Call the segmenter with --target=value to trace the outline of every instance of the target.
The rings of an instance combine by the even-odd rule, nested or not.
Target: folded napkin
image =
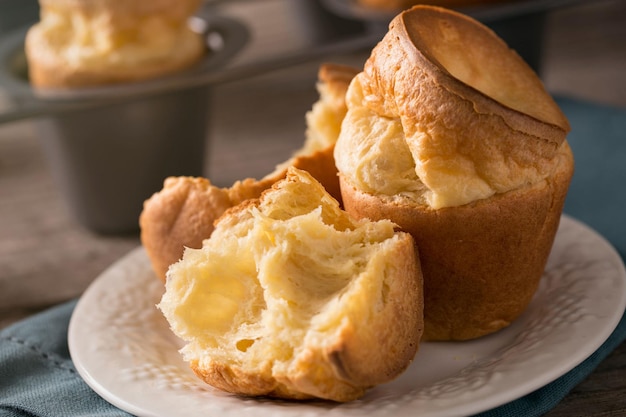
[[[17,323],[0,332],[0,417],[71,417],[76,416],[87,417],[130,416],[102,399],[83,382],[72,363],[67,346],[67,327],[76,302],[71,301]],[[626,176],[626,143],[623,139],[626,131],[626,111],[568,99],[560,99],[559,103],[569,118],[573,128],[568,140],[574,151],[577,166],[565,209],[567,213],[589,225],[607,238],[617,248],[623,259],[626,252],[626,224],[619,220],[626,205],[626,194],[614,192]],[[604,358],[626,339],[626,318],[623,317],[615,331],[597,351],[580,365],[557,380],[522,398],[482,414],[480,417],[539,416],[553,408],[572,388],[589,375]]]
[[[70,357],[67,340],[68,323],[77,301],[71,301],[17,323],[0,332],[0,417],[126,417],[130,415],[111,405],[97,394],[85,383],[77,372]]]

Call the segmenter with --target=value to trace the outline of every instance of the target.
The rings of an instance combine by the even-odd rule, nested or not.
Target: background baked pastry
[[[469,339],[491,333],[508,325],[524,310],[536,290],[555,236],[573,168],[573,156],[566,140],[569,124],[536,75],[524,61],[490,30],[473,19],[447,9],[427,6],[417,6],[398,15],[390,24],[388,33],[374,49],[362,72],[355,77],[345,97],[348,109],[335,149],[335,159],[339,170],[342,196],[346,210],[357,217],[390,219],[412,234],[420,250],[425,289],[425,338],[438,340]]]
[[[359,4],[376,9],[385,10],[401,10],[409,8],[416,5],[430,5],[449,8],[460,8],[465,7],[489,5],[489,4],[510,2],[516,0],[421,0],[356,0]]]
[[[141,241],[147,252],[156,274],[164,281],[168,267],[180,259],[185,247],[200,248],[203,240],[212,234],[214,221],[228,209],[247,199],[260,197],[261,192],[285,176],[287,167],[292,166],[308,171],[319,181],[334,198],[340,199],[339,182],[333,155],[334,147],[346,109],[345,102],[345,93],[352,78],[358,71],[350,67],[334,64],[322,64],[318,72],[318,84],[319,98],[306,116],[307,127],[305,144],[293,157],[281,164],[271,173],[259,180],[249,179],[238,181],[229,188],[216,187],[206,178],[172,177],[165,180],[163,189],[146,200],[140,217]]]
[[[209,384],[226,391],[246,395],[261,395],[295,399],[320,398],[337,401],[349,401],[360,397],[368,388],[391,380],[404,371],[416,354],[423,327],[422,283],[419,262],[413,240],[409,234],[396,231],[393,223],[387,220],[376,221],[356,220],[340,209],[339,205],[307,171],[289,168],[285,178],[264,192],[259,199],[248,200],[226,212],[217,222],[211,237],[205,240],[201,249],[187,249],[180,261],[171,266],[167,274],[166,289],[159,306],[175,333],[187,343],[181,352],[196,374]]]
[[[199,60],[205,52],[205,45],[201,35],[192,31],[187,24],[188,19],[200,5],[200,0],[40,0],[41,20],[28,31],[25,46],[31,84],[37,87],[72,88],[144,80],[172,73],[188,67]]]

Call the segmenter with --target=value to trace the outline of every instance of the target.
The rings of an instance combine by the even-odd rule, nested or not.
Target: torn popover
[[[171,266],[167,274],[166,289],[159,306],[175,334],[186,342],[181,354],[197,375],[212,386],[237,394],[295,399],[318,398],[343,402],[359,398],[369,388],[393,379],[406,369],[417,351],[423,327],[421,271],[413,240],[409,234],[397,231],[391,221],[356,220],[346,213],[315,179],[305,171],[289,168],[286,177],[264,192],[259,199],[249,200],[227,211],[216,223],[215,229],[200,249],[187,249],[180,261]]]

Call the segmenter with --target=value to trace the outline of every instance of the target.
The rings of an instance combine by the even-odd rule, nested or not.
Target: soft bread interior
[[[273,395],[291,398],[318,397],[341,401],[357,398],[369,387],[392,379],[407,366],[416,352],[422,325],[421,276],[410,235],[394,231],[394,224],[386,220],[376,222],[358,221],[347,215],[317,181],[306,172],[290,168],[286,178],[264,193],[259,201],[249,201],[229,211],[217,222],[215,230],[200,249],[187,249],[182,260],[171,267],[167,275],[166,291],[159,306],[176,334],[188,343],[182,350],[184,357],[207,382],[225,390],[250,395]],[[385,327],[384,334],[376,334]]]
[[[200,248],[203,240],[211,235],[214,221],[228,209],[250,198],[258,198],[263,191],[285,176],[287,167],[292,166],[308,171],[318,180],[335,199],[341,199],[333,151],[343,118],[346,112],[345,95],[350,81],[358,71],[350,67],[334,64],[323,64],[319,67],[317,88],[320,96],[306,115],[307,128],[305,142],[301,149],[297,151],[293,157],[276,167],[274,171],[259,180],[250,178],[235,182],[231,187],[224,188],[216,186],[206,178],[172,177],[165,180],[163,188],[144,202],[144,206],[140,216],[141,240],[148,253],[157,276],[164,280],[168,267],[181,258],[184,247]]]
[[[319,69],[316,87],[320,98],[305,115],[306,125],[305,141],[301,149],[296,152],[294,156],[308,155],[334,146],[340,133],[341,125],[347,111],[345,97],[347,89],[351,81],[359,71],[352,67],[336,64],[322,64]]]
[[[362,191],[396,203],[419,205],[436,209],[463,205],[499,194],[543,182],[555,172],[565,158],[570,158],[569,145],[565,142],[558,146],[552,158],[544,158],[528,149],[513,154],[490,144],[491,139],[484,138],[486,143],[480,145],[480,138],[471,138],[471,143],[463,143],[462,139],[453,132],[437,137],[431,136],[427,129],[439,129],[428,124],[416,127],[417,134],[408,138],[401,119],[381,116],[364,104],[367,100],[362,91],[361,77],[357,77],[351,85],[346,98],[349,107],[335,151],[335,161],[341,175],[354,186]],[[474,158],[469,153],[480,154],[480,158]],[[475,146],[484,146],[480,152]]]

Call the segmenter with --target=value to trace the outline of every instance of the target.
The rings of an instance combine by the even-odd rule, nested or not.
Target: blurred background
[[[315,87],[318,67],[323,61],[362,66],[376,40],[382,37],[389,17],[383,14],[364,14],[362,10],[354,9],[350,1],[310,0],[226,0],[206,3],[208,16],[226,16],[239,24],[219,42],[229,42],[231,35],[243,42],[224,65],[177,80],[191,88],[207,88],[209,103],[205,116],[207,128],[203,172],[216,185],[228,186],[238,179],[264,176],[303,144],[305,124],[304,116],[318,96]],[[39,121],[50,117],[50,104],[40,102],[29,93],[28,85],[18,79],[17,86],[0,83],[0,252],[0,327],[55,303],[78,296],[95,277],[113,262],[140,243],[137,230],[105,234],[92,230],[77,220],[56,180],[36,125]],[[626,2],[622,0],[572,1],[518,1],[503,9],[476,9],[470,11],[498,31],[536,69],[550,92],[557,96],[574,98],[626,109]],[[11,36],[37,20],[37,3],[25,0],[0,0],[0,49]],[[2,71],[10,75],[14,63],[2,62]]]

